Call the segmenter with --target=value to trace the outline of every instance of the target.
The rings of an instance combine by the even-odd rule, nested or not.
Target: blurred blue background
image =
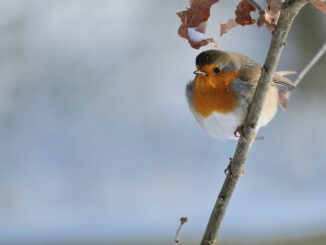
[[[195,55],[211,46],[195,50],[176,34],[180,23],[175,13],[184,9],[188,5],[187,1],[140,0],[136,1],[102,0],[0,0],[0,244],[38,244],[86,241],[105,241],[107,245],[119,242],[131,243],[160,240],[164,244],[171,244],[181,215],[190,218],[182,232],[182,240],[199,241],[203,233],[218,192],[225,177],[223,171],[234,151],[237,142],[221,142],[210,138],[197,124],[190,112],[184,94],[185,85],[193,76]],[[230,204],[220,233],[223,240],[246,240],[290,238],[326,233],[326,147],[325,70],[326,60],[324,56],[305,78],[293,94],[287,112],[280,112],[270,125],[259,133],[266,138],[254,144],[246,165],[246,175],[242,177]],[[326,16],[308,5],[296,20],[283,53],[278,69],[300,71],[326,40]],[[221,1],[213,7],[207,34],[217,38],[220,49],[244,53],[263,63],[267,52],[271,36],[267,29],[254,26],[234,29],[219,38],[219,23],[233,17],[237,1]]]

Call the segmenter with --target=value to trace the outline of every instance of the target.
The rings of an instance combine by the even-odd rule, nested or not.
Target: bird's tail
[[[288,102],[291,92],[295,89],[294,82],[285,76],[297,73],[294,71],[279,71],[275,73],[273,77],[273,83],[277,84],[277,85],[279,89],[279,103],[282,109],[284,110],[287,108]]]

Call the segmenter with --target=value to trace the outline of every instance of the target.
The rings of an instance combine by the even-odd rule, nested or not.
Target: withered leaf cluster
[[[197,49],[210,43],[217,44],[213,38],[207,38],[205,35],[206,28],[208,19],[210,15],[210,10],[211,6],[220,0],[190,0],[190,7],[186,10],[176,13],[180,18],[182,23],[178,30],[178,34],[182,37],[187,39],[189,43],[192,47]]]
[[[187,40],[192,47],[197,49],[210,43],[215,47],[218,43],[212,38],[208,38],[205,33],[206,31],[207,22],[210,16],[210,8],[220,0],[190,0],[190,7],[183,11],[177,13],[181,20],[181,24],[178,31],[179,35]],[[261,8],[255,1],[247,0],[240,0],[235,11],[235,18],[231,18],[225,23],[220,23],[220,34],[221,36],[226,33],[231,29],[237,26],[243,26],[255,24],[260,27],[265,25],[269,31],[273,31],[280,15],[281,3],[279,0],[266,0],[267,5],[266,9]],[[326,13],[326,0],[310,0],[310,3],[315,7],[325,13]],[[257,11],[258,13],[257,18],[253,18],[251,14]]]

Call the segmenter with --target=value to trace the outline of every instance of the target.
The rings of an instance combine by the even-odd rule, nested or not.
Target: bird
[[[200,125],[209,135],[220,140],[237,140],[239,136],[239,129],[243,125],[248,109],[248,107],[251,102],[261,74],[262,66],[247,56],[239,53],[222,51],[214,49],[201,52],[196,58],[196,63],[195,78],[186,85],[186,96],[189,104],[189,108]],[[292,81],[285,76],[296,72],[288,71],[280,71],[273,74],[271,85],[269,87],[256,128],[256,132],[262,127],[266,126],[274,117],[277,113],[278,105],[283,109],[287,107],[289,95],[295,88]]]

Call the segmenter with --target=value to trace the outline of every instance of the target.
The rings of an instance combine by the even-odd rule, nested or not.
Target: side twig
[[[323,55],[326,51],[326,41],[323,46],[321,48],[313,58],[301,72],[298,76],[294,83],[295,87],[296,86],[300,83],[302,79],[308,72],[313,66]]]
[[[233,159],[229,167],[229,170],[212,212],[205,232],[200,245],[213,245],[216,241],[216,236],[220,226],[230,199],[243,169],[243,165],[247,158],[250,147],[256,135],[256,127],[267,91],[272,79],[273,74],[275,71],[290,28],[294,19],[304,5],[308,3],[308,0],[291,0],[283,2],[281,13],[276,28],[275,28],[265,63],[262,69],[261,75],[252,101],[248,109],[248,111],[237,146]]]
[[[181,230],[183,226],[188,220],[188,218],[186,217],[181,217],[180,220],[180,224],[178,228],[177,229],[174,242],[174,245],[178,245],[180,240],[179,239],[179,235]]]
[[[250,2],[253,6],[257,8],[259,12],[263,10],[261,6],[254,0],[248,0],[248,2]]]

